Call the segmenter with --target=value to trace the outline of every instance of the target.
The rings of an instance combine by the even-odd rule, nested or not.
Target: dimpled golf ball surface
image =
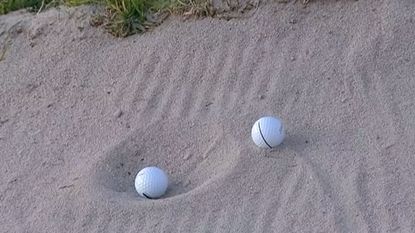
[[[139,171],[135,179],[135,186],[136,190],[140,196],[150,199],[154,199],[159,198],[164,195],[167,189],[168,185],[168,178],[165,172],[159,168],[155,167],[147,167]]]
[[[285,137],[285,132],[282,121],[278,118],[274,117],[268,117],[263,117],[255,122],[252,128],[251,135],[253,140],[256,145],[262,148],[272,148],[277,146],[282,143]]]

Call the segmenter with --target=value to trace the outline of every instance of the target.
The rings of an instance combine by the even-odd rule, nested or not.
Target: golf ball
[[[135,188],[139,195],[146,198],[151,199],[155,199],[160,197],[165,194],[168,186],[168,177],[164,171],[157,167],[147,167],[138,172],[135,179]]]
[[[285,132],[282,121],[278,118],[274,117],[268,117],[263,117],[255,122],[252,128],[251,135],[253,140],[256,145],[262,148],[272,148],[281,144],[285,137]]]

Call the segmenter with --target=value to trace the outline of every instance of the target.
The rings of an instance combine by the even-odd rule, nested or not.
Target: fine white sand
[[[305,7],[300,3],[262,3],[256,8],[231,20],[206,18],[183,21],[179,18],[171,18],[151,32],[122,39],[114,38],[101,29],[89,26],[89,18],[93,13],[90,7],[71,9],[52,9],[36,16],[20,11],[0,17],[0,52],[5,50],[5,58],[0,65],[0,232],[305,232],[415,232],[415,4],[412,0],[392,1],[312,1]],[[274,115],[283,119],[288,134],[282,146],[270,151],[257,148],[251,140],[250,131],[255,120],[264,115]],[[166,198],[158,200],[141,199],[134,189],[134,177],[141,168],[151,165],[159,166],[169,174],[171,182]]]

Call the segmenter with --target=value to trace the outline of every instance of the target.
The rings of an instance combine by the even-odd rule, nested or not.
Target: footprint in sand
[[[134,188],[134,180],[138,171],[147,166],[157,166],[163,169],[169,175],[169,188],[163,198],[169,198],[180,195],[201,192],[219,177],[223,177],[231,171],[239,157],[240,148],[229,132],[221,123],[214,125],[196,121],[174,121],[166,122],[150,124],[144,128],[137,129],[124,140],[113,146],[103,155],[93,168],[93,172],[91,185],[97,185],[99,190],[108,197],[135,200],[146,200],[139,197]]]

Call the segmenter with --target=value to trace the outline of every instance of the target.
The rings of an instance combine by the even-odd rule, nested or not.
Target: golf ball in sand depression
[[[135,186],[136,190],[140,196],[150,199],[160,198],[166,192],[168,185],[168,178],[165,172],[159,168],[155,167],[147,167],[139,171],[135,179]]]
[[[285,136],[285,132],[282,121],[280,119],[273,117],[262,117],[254,123],[251,133],[252,138],[256,145],[262,148],[272,148],[281,144]]]

